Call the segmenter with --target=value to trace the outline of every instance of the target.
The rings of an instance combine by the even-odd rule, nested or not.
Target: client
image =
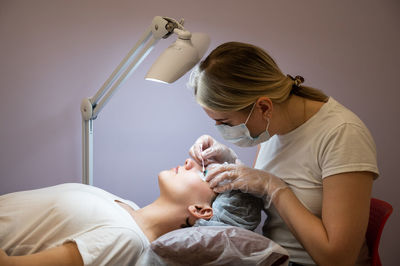
[[[141,209],[134,203],[123,199],[96,187],[80,184],[64,184],[35,190],[18,192],[7,194],[0,197],[0,265],[134,265],[140,255],[150,242],[162,235],[173,230],[193,225],[198,219],[209,220],[213,215],[212,202],[216,196],[208,184],[199,177],[201,166],[191,159],[187,159],[184,165],[173,169],[160,172],[158,178],[159,182],[160,196],[151,204]]]

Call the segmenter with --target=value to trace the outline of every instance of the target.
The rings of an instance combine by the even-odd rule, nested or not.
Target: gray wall
[[[212,37],[211,49],[223,42],[234,40],[252,43],[263,47],[274,57],[285,73],[304,76],[307,84],[321,89],[357,113],[370,129],[377,145],[381,175],[374,185],[373,196],[391,202],[395,210],[384,231],[380,250],[384,265],[397,265],[400,216],[397,209],[400,205],[398,194],[398,159],[400,129],[399,122],[399,23],[400,2],[396,0],[370,1],[235,1],[222,0],[182,1],[178,0],[162,1],[93,0],[77,1],[38,0],[34,1],[0,0],[0,194],[69,182],[81,182],[81,121],[79,108],[81,99],[93,95],[139,37],[156,14],[178,18],[184,17],[188,30],[206,32]],[[160,170],[172,168],[184,162],[191,144],[200,134],[207,133],[221,140],[209,119],[194,101],[190,90],[186,89],[187,75],[169,86],[144,81],[143,76],[161,50],[172,42],[173,37],[161,42],[125,85],[121,88],[95,121],[95,185],[136,202],[143,207],[158,196],[157,175]],[[236,149],[243,161],[250,165],[254,159],[255,149]]]

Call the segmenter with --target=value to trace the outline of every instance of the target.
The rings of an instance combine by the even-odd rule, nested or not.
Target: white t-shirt
[[[370,133],[364,124],[356,115],[333,99],[329,98],[328,102],[323,105],[320,110],[301,126],[284,135],[275,135],[269,140],[261,144],[261,148],[255,165],[256,169],[263,169],[283,179],[306,208],[316,216],[321,217],[322,207],[322,186],[323,178],[336,174],[355,171],[368,171],[376,174],[375,179],[379,174],[377,164],[375,145]],[[291,257],[290,260],[304,265],[315,265],[315,263],[290,231],[279,215],[275,208],[271,205],[270,209],[266,210],[268,217],[263,229],[264,235],[268,237],[287,249]],[[365,243],[358,259],[361,265],[368,258],[368,251]]]
[[[149,245],[149,241],[129,213],[114,200],[118,200],[129,205],[134,209],[138,209],[137,205],[132,202],[122,199],[103,190],[95,187],[81,184],[63,184],[36,190],[17,192],[0,196],[0,247],[9,255],[22,255],[31,254],[63,244],[71,241],[76,243],[85,265],[133,265],[145,248]]]

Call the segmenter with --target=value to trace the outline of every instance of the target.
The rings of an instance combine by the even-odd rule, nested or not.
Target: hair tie
[[[294,86],[299,87],[300,85],[300,84],[304,83],[304,78],[301,76],[297,75],[293,78],[291,75],[286,75],[294,81]]]

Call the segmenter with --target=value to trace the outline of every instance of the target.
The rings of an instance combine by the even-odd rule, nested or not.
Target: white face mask
[[[263,142],[267,141],[270,137],[268,130],[269,124],[269,118],[267,123],[266,130],[259,135],[255,138],[251,137],[250,133],[246,125],[251,115],[256,103],[255,103],[252,108],[245,122],[235,126],[229,126],[224,124],[216,125],[217,130],[218,130],[224,139],[238,146],[243,147],[247,147],[254,146]]]

